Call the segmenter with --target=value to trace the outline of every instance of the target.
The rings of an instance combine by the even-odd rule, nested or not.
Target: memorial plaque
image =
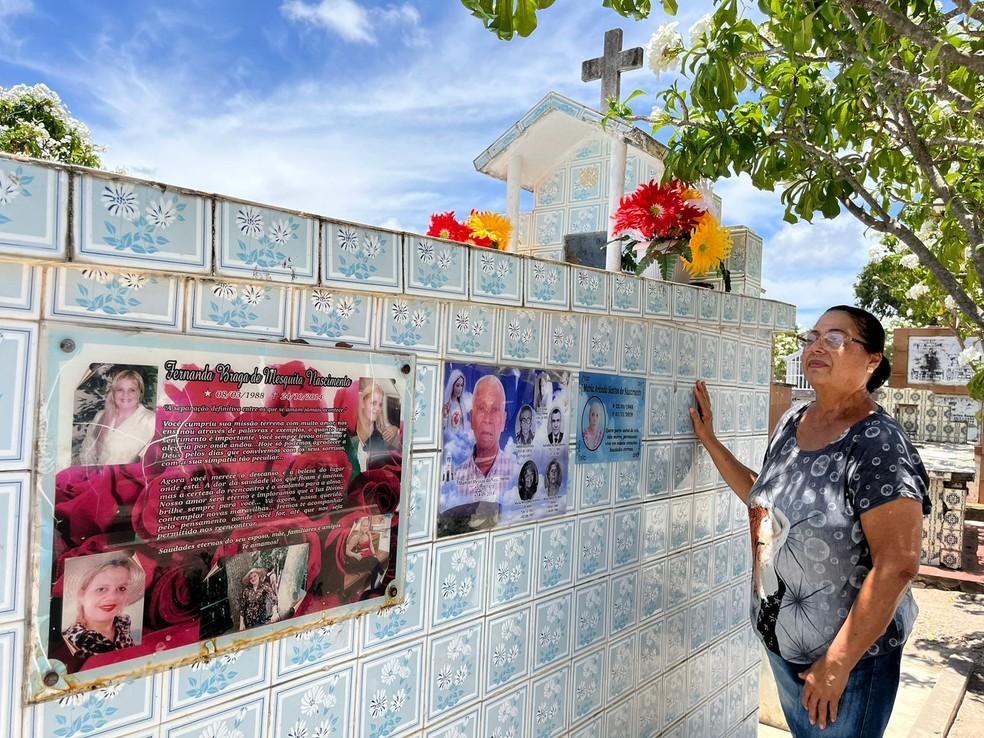
[[[579,376],[578,432],[576,442],[576,463],[606,463],[615,461],[638,460],[641,454],[641,445],[645,412],[645,379],[583,372]]]
[[[606,249],[608,241],[608,236],[606,231],[568,234],[564,235],[564,260],[573,264],[601,269],[606,269]]]
[[[35,511],[36,562],[30,689],[31,699],[45,699],[117,679],[130,678],[321,625],[402,600],[405,569],[406,480],[401,465],[408,452],[414,356],[282,344],[155,335],[50,324],[44,329],[39,477],[40,492]]]

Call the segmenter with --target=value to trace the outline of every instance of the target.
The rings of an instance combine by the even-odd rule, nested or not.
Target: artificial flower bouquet
[[[723,278],[726,289],[730,291],[730,275],[724,263],[732,248],[730,234],[720,223],[714,212],[713,199],[710,190],[675,180],[660,185],[651,180],[623,198],[614,216],[613,240],[622,241],[622,269],[639,274],[654,263],[658,263],[664,279],[669,279],[675,258],[679,258],[681,264],[693,278],[716,270]]]
[[[489,211],[480,211],[472,210],[467,220],[463,223],[456,219],[454,211],[432,215],[427,235],[478,246],[505,250],[508,246],[513,227],[508,218],[500,214]]]

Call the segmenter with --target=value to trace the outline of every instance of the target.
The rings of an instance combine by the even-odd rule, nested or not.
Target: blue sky
[[[0,0],[0,86],[43,82],[60,94],[74,115],[90,127],[94,140],[107,147],[103,164],[143,177],[377,225],[422,230],[432,212],[481,208],[504,210],[505,184],[476,173],[471,160],[550,89],[592,105],[598,105],[599,83],[580,82],[580,62],[601,53],[604,30],[622,26],[627,46],[642,45],[665,19],[659,12],[643,23],[620,18],[594,0],[559,0],[540,15],[540,28],[531,38],[500,42],[454,0],[267,0],[201,0],[148,3],[34,0]],[[851,216],[794,225],[784,224],[777,194],[756,191],[746,179],[720,181],[725,223],[749,225],[765,237],[764,285],[768,296],[798,304],[800,325],[809,325],[824,306],[853,300],[852,281],[867,259],[869,240]],[[624,75],[621,90],[655,89],[668,82],[643,69]],[[711,7],[709,0],[689,3],[677,18],[683,31]],[[638,110],[646,113],[651,103],[642,98]]]

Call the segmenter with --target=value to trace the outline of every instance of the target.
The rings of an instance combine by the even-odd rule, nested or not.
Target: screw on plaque
[[[48,670],[44,675],[42,680],[45,685],[51,687],[56,685],[59,680],[59,676],[57,672],[53,670]]]
[[[411,368],[409,364],[403,364],[401,368],[402,373],[405,374],[409,374],[411,370]]]
[[[395,585],[391,585],[387,591],[387,597],[393,598],[397,597],[399,593],[398,587]]]
[[[59,347],[62,351],[66,353],[70,353],[74,352],[76,348],[76,344],[74,340],[69,338],[65,338],[59,343]]]

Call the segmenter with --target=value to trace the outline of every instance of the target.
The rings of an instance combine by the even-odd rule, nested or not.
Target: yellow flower
[[[493,241],[500,250],[504,250],[508,245],[512,230],[512,226],[508,218],[500,214],[489,211],[473,211],[467,220],[466,224],[471,230],[471,237],[477,239],[487,239]]]
[[[689,245],[691,253],[691,260],[681,258],[682,264],[692,276],[702,275],[716,268],[718,264],[729,256],[732,248],[732,242],[729,232],[719,224],[712,214],[705,212],[701,217],[691,234]]]

